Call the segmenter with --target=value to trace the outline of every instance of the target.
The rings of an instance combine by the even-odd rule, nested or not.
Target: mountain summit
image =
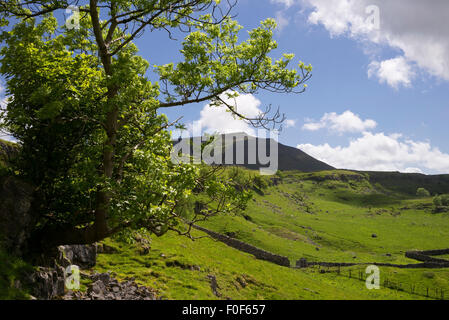
[[[266,160],[277,161],[277,169],[283,171],[292,170],[296,170],[304,172],[312,172],[336,169],[329,165],[312,157],[299,149],[282,144],[271,138],[260,138],[251,136],[245,133],[238,133],[225,134],[217,135],[179,139],[173,143],[178,150],[182,150],[182,153],[198,158],[201,154],[202,161],[206,157],[215,159],[210,164],[240,165],[249,169],[256,170],[268,167]],[[203,150],[202,153],[198,147],[200,139]],[[205,146],[212,136],[213,140],[206,148]],[[274,154],[270,150],[273,148]]]

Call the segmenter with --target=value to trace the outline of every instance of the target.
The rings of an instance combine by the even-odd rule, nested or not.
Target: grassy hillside
[[[449,213],[431,214],[431,198],[417,198],[399,193],[380,185],[372,185],[367,174],[347,171],[324,171],[316,173],[284,172],[280,182],[256,193],[244,215],[216,217],[201,225],[215,231],[226,234],[271,252],[286,256],[294,263],[298,258],[305,258],[309,261],[344,262],[377,262],[401,264],[417,263],[404,256],[404,251],[449,248]],[[152,240],[152,249],[148,255],[140,255],[137,247],[108,239],[109,245],[120,246],[120,253],[99,255],[98,271],[114,271],[120,278],[135,277],[139,282],[157,288],[162,298],[177,299],[339,299],[422,299],[428,295],[435,298],[445,293],[449,299],[449,269],[403,269],[381,267],[381,283],[386,285],[380,290],[367,290],[364,281],[357,278],[365,267],[342,268],[339,275],[335,269],[290,269],[255,259],[252,255],[244,253],[208,238],[202,238],[194,241],[171,234]],[[216,276],[219,287],[220,297],[212,293],[209,277]],[[200,232],[195,232],[195,236],[205,236]]]
[[[428,175],[413,173],[385,172],[365,172],[369,177],[371,183],[380,185],[390,190],[408,195],[415,195],[417,188],[422,187],[428,190],[432,195],[449,193],[449,175]]]
[[[205,238],[193,242],[173,234],[169,234],[161,238],[153,240],[151,252],[147,255],[140,255],[135,246],[108,241],[108,244],[117,246],[121,252],[116,254],[101,254],[98,259],[98,263],[94,270],[103,272],[108,271],[115,272],[120,280],[133,276],[137,282],[156,288],[163,299],[319,299],[418,299],[422,297],[391,289],[375,290],[366,290],[364,282],[357,279],[352,279],[333,273],[318,274],[313,270],[299,270],[282,267],[256,259],[250,255],[228,247],[222,243]],[[215,276],[219,286],[220,297],[213,295],[210,285],[209,274]],[[205,235],[195,231],[196,236]]]
[[[8,163],[13,156],[17,153],[17,145],[11,142],[4,140],[0,139],[0,170],[3,168],[7,167]]]

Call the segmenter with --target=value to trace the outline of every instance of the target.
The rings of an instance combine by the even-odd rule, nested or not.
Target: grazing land
[[[216,216],[201,226],[290,259],[292,268],[288,268],[257,259],[252,255],[230,247],[223,243],[207,237],[205,233],[194,230],[195,242],[171,233],[163,237],[151,239],[151,248],[148,254],[139,255],[139,243],[130,244],[110,239],[105,242],[119,249],[117,254],[99,254],[96,272],[110,271],[116,273],[118,278],[134,277],[138,282],[155,288],[162,298],[176,299],[406,299],[449,298],[449,269],[407,269],[388,267],[380,267],[381,290],[368,290],[365,285],[365,265],[339,268],[318,267],[299,269],[293,268],[297,260],[303,258],[310,262],[415,264],[419,262],[405,257],[405,251],[449,248],[449,213],[432,213],[432,198],[419,198],[414,195],[388,189],[378,183],[372,184],[368,173],[335,170],[316,173],[284,172],[271,179],[272,184],[262,190],[256,189],[247,210],[241,215]],[[210,275],[216,278],[218,286],[217,295],[211,289]]]

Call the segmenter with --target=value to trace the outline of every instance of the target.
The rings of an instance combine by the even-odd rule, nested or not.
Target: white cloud
[[[211,107],[209,104],[204,106],[204,107],[200,113],[200,119],[190,125],[190,129],[201,126],[202,130],[209,133],[213,133],[217,132],[222,133],[227,133],[244,132],[255,137],[257,131],[246,122],[235,117],[231,114],[225,106]],[[224,94],[220,96],[227,103],[235,107],[238,112],[250,118],[255,118],[263,111],[258,107],[261,105],[261,101],[251,94],[243,94],[234,99],[235,98],[229,99]]]
[[[297,120],[290,119],[286,119],[284,122],[283,127],[286,128],[290,128],[295,126],[297,122]]]
[[[311,10],[307,12],[309,23],[324,26],[332,36],[347,36],[362,42],[367,48],[371,45],[379,45],[379,49],[384,45],[402,52],[402,60],[388,60],[378,63],[376,69],[376,62],[369,67],[380,72],[379,79],[394,87],[400,84],[411,85],[411,70],[402,63],[406,61],[415,64],[422,70],[435,77],[449,81],[449,0],[432,0],[430,5],[429,1],[415,0],[332,0],[296,0]],[[373,4],[379,8],[380,27],[378,29],[370,18],[371,14],[365,10]],[[384,69],[392,68],[401,71],[396,79]],[[371,56],[371,61],[384,60]]]
[[[411,167],[404,169],[404,171],[402,172],[407,173],[421,173],[422,175],[423,171],[421,169],[413,167]]]
[[[358,132],[362,132],[371,129],[375,128],[377,124],[374,120],[368,119],[363,121],[359,116],[348,110],[340,114],[334,112],[330,113],[325,113],[323,117],[317,122],[313,122],[313,120],[308,119],[304,125],[302,130],[315,131],[325,128],[338,133],[352,132],[350,133]]]
[[[380,62],[374,61],[369,65],[368,72],[368,77],[377,77],[381,83],[386,83],[393,88],[398,89],[401,85],[405,87],[410,87],[415,74],[410,65],[409,65],[404,57],[398,57],[396,58],[387,60]]]
[[[275,17],[275,18],[277,25],[277,31],[280,32],[287,26],[289,25],[289,19],[285,14],[283,11],[277,11]]]
[[[400,134],[387,135],[383,133],[376,133],[364,132],[362,137],[350,141],[348,146],[339,146],[333,147],[326,143],[321,145],[303,144],[296,146],[305,152],[318,159],[338,168],[344,168],[358,170],[391,171],[412,172],[445,173],[449,173],[449,154],[441,152],[438,148],[434,147],[428,142],[419,142],[406,139]]]
[[[280,4],[281,4],[287,7],[287,8],[291,6],[295,3],[295,0],[270,0],[271,3]]]

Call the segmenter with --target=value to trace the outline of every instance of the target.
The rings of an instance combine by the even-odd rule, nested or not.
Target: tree
[[[430,197],[431,194],[430,193],[427,189],[423,188],[418,188],[416,194],[417,196],[422,197]]]
[[[179,205],[193,192],[203,192],[211,199],[200,212],[200,218],[244,207],[247,193],[235,193],[235,186],[225,183],[214,167],[207,169],[184,164],[175,165],[170,161],[171,141],[169,130],[177,121],[171,123],[160,113],[163,109],[207,101],[213,106],[223,105],[237,117],[257,127],[280,124],[284,118],[277,112],[270,116],[270,108],[256,117],[250,118],[239,112],[237,106],[226,103],[224,97],[235,97],[240,93],[256,93],[260,90],[302,93],[306,87],[305,83],[311,76],[311,68],[300,61],[298,69],[287,69],[294,56],[288,53],[274,62],[269,55],[277,43],[271,38],[276,24],[272,18],[261,22],[261,26],[251,31],[247,40],[239,43],[238,35],[242,27],[229,16],[234,3],[221,4],[218,0],[113,0],[104,1],[34,0],[24,1],[13,0],[0,3],[1,40],[5,45],[1,51],[1,74],[7,79],[7,91],[11,98],[3,114],[5,128],[20,141],[22,151],[16,165],[21,174],[37,187],[39,201],[35,206],[40,218],[36,243],[56,244],[91,243],[121,231],[143,228],[160,235],[171,229],[187,235],[190,229],[180,228]],[[174,32],[187,33],[181,45],[182,61],[153,67],[159,81],[153,82],[146,77],[150,64],[138,54],[134,40],[146,32],[165,31],[171,40]],[[79,6],[80,27],[72,29],[58,25],[56,16],[72,5]]]
[[[449,194],[445,194],[441,195],[438,195],[434,197],[433,202],[436,207],[443,206],[449,206]]]

